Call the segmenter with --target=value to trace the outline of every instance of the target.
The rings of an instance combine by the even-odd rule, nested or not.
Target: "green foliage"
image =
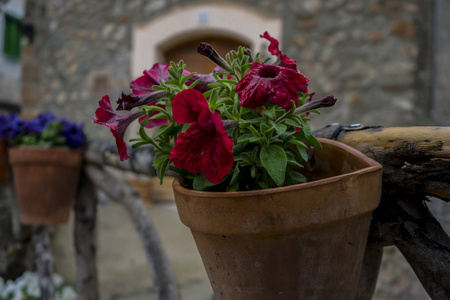
[[[203,94],[209,101],[209,106],[212,111],[218,111],[224,120],[236,121],[239,125],[229,129],[229,136],[233,139],[235,163],[228,175],[218,184],[212,184],[201,174],[191,174],[184,170],[174,168],[170,163],[170,154],[178,135],[186,130],[189,124],[178,124],[173,120],[171,101],[176,94],[185,89],[193,88],[198,81],[187,87],[186,82],[194,74],[184,75],[185,64],[181,61],[177,64],[172,62],[169,71],[169,79],[158,86],[154,86],[154,90],[166,90],[170,95],[155,104],[165,105],[165,109],[155,106],[140,107],[149,116],[142,124],[139,132],[140,138],[134,140],[134,147],[149,144],[155,146],[155,155],[154,164],[158,176],[162,182],[164,174],[167,170],[172,170],[181,174],[185,180],[185,184],[196,190],[223,191],[239,191],[277,187],[305,182],[306,178],[300,172],[308,158],[307,144],[320,149],[320,144],[311,133],[306,114],[296,115],[295,109],[305,104],[310,98],[308,94],[299,93],[299,104],[297,105],[292,101],[292,108],[288,111],[269,102],[261,109],[249,109],[239,105],[240,99],[236,92],[236,86],[241,78],[251,69],[250,61],[260,61],[258,56],[252,58],[244,53],[244,48],[240,47],[237,51],[232,51],[226,55],[226,61],[231,68],[230,72],[213,72],[216,82],[209,84],[210,90]],[[145,124],[153,118],[166,118],[170,124],[162,126],[149,138],[144,129]],[[160,113],[152,115],[156,111]]]
[[[53,121],[48,123],[44,130],[39,134],[21,135],[16,137],[13,141],[14,145],[29,146],[55,147],[64,147],[66,144],[66,137],[60,135],[61,130],[65,128],[60,121]]]

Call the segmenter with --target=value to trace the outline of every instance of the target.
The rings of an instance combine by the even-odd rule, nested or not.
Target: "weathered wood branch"
[[[358,300],[371,300],[376,283],[376,271],[379,267],[381,260],[380,252],[384,246],[394,245],[402,252],[430,296],[433,300],[448,299],[450,292],[450,239],[440,225],[427,209],[425,200],[429,196],[433,196],[445,201],[450,201],[450,127],[408,127],[396,128],[368,127],[346,127],[339,125],[324,128],[314,134],[318,136],[338,140],[355,148],[383,164],[383,194],[380,206],[374,213],[370,234],[359,284]]]
[[[446,201],[450,200],[450,127],[401,127],[383,128],[379,127],[356,131],[341,131],[337,137],[337,140],[353,147],[379,162],[383,165],[383,185],[385,190],[414,194],[437,197]]]
[[[425,289],[433,300],[447,299],[450,294],[450,246],[450,238],[444,231],[439,223],[432,215],[426,206],[426,202],[421,198],[413,198],[403,194],[390,194],[384,193],[380,207],[374,212],[374,219],[372,223],[372,233],[370,238],[372,243],[386,245],[395,245],[402,253],[415,272]]]
[[[41,294],[41,299],[51,300],[55,299],[55,289],[53,281],[53,270],[54,260],[53,255],[51,251],[51,245],[50,238],[48,230],[45,226],[35,226],[33,234],[33,240],[35,251],[36,260],[35,258],[37,272]]]
[[[102,166],[109,166],[126,171],[152,176],[156,175],[156,171],[153,167],[153,146],[142,147],[135,149],[128,148],[128,152],[132,158],[124,161],[120,161],[116,146],[106,142],[96,140],[91,142],[88,146],[85,152],[85,159],[87,163]]]
[[[141,199],[139,195],[134,189],[110,176],[99,168],[93,165],[85,165],[85,170],[90,180],[99,188],[113,200],[122,205],[128,212],[143,245],[154,281],[156,300],[176,300],[180,299],[176,278],[160,239]]]
[[[97,254],[96,234],[97,200],[95,186],[84,175],[81,180],[81,183],[74,209],[75,213],[74,240],[76,253],[77,279],[76,283],[79,300],[99,300],[96,252]]]

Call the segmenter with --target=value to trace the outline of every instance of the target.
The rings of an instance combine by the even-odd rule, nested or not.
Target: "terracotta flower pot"
[[[80,175],[82,164],[82,155],[78,151],[56,148],[22,147],[16,147],[9,150],[9,159],[12,166],[14,181],[19,207],[21,220],[23,224],[37,225],[59,224],[67,221],[74,203]]]
[[[4,141],[0,141],[0,182],[5,180],[8,176],[9,172],[9,168],[7,148],[7,142],[6,140]]]
[[[336,299],[349,300],[354,299],[373,210],[378,206],[381,194],[381,165],[354,149],[338,142],[320,139],[324,149],[315,151],[316,163],[314,172],[306,176],[321,179],[302,184],[265,190],[226,193],[193,191],[182,187],[180,180],[175,180],[173,184],[176,203],[181,221],[190,228],[198,248],[215,294],[218,300],[318,299],[329,300]]]

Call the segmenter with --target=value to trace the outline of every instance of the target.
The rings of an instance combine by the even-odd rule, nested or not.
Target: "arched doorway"
[[[217,49],[220,54],[241,45],[249,47],[255,52],[265,51],[268,45],[267,41],[259,37],[265,30],[282,42],[283,20],[279,17],[275,17],[260,13],[251,7],[234,3],[223,2],[214,4],[199,3],[182,6],[172,9],[158,16],[146,23],[134,27],[132,31],[132,48],[131,71],[132,79],[141,76],[143,70],[149,69],[154,63],[172,60],[176,61],[182,58],[186,63],[191,56],[205,63],[206,59],[196,53],[196,47],[199,41],[209,42]],[[184,54],[180,50],[173,54],[169,53],[178,47],[186,49]],[[194,71],[188,62],[188,70]],[[218,39],[222,41],[217,43],[213,39]]]
[[[211,44],[214,49],[223,57],[231,50],[237,50],[239,46],[250,47],[246,42],[219,35],[215,35],[213,36],[205,36],[201,38],[192,39],[169,48],[163,51],[164,63],[168,63],[171,61],[178,62],[182,59],[186,65],[186,69],[192,72],[196,72],[206,74],[211,72],[216,65],[209,60],[196,52],[197,47],[200,42],[205,42]]]

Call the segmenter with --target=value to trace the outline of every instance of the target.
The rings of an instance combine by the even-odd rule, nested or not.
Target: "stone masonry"
[[[348,0],[306,0],[302,1],[286,0],[281,2],[245,0],[238,3],[248,5],[260,13],[280,16],[284,19],[283,49],[288,55],[299,61],[300,70],[310,78],[310,91],[315,91],[317,97],[333,94],[340,100],[335,108],[324,112],[322,116],[313,121],[313,125],[320,126],[335,122],[393,126],[398,125],[448,124],[448,120],[434,121],[429,119],[430,93],[430,65],[426,61],[431,34],[423,23],[431,18],[426,12],[433,8],[422,1]],[[36,25],[36,42],[24,46],[23,57],[23,78],[22,97],[24,114],[30,117],[43,110],[53,110],[57,115],[67,116],[79,122],[85,122],[90,137],[109,138],[109,131],[94,127],[91,121],[98,102],[104,94],[109,94],[112,100],[117,99],[122,90],[129,91],[130,70],[131,30],[135,24],[143,23],[174,7],[198,2],[183,0],[162,0],[106,1],[81,0],[53,1],[27,1],[27,19]]]

